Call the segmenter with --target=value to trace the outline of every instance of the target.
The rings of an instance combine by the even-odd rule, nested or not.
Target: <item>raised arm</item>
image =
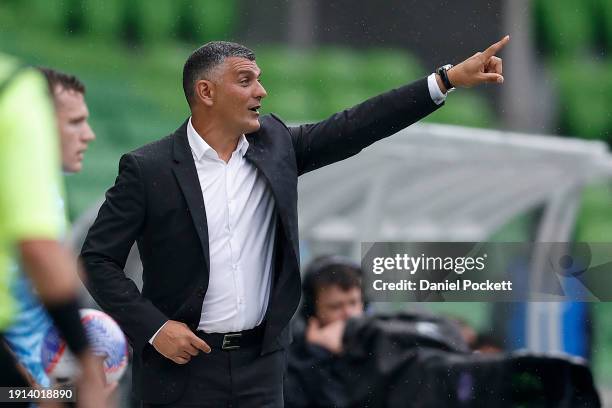
[[[428,86],[428,80],[424,78],[415,82],[371,98],[351,108],[335,114],[321,122],[289,128],[296,156],[299,175],[337,161],[353,156],[372,143],[389,136],[425,117],[443,105],[434,103],[434,96]],[[449,85],[453,87],[470,87],[484,83],[503,83],[502,60],[496,56],[509,41],[510,37],[506,35],[503,39],[446,71]],[[442,78],[436,72],[434,81],[444,95],[449,90]]]
[[[295,150],[299,175],[347,158],[353,156],[372,143],[389,136],[414,123],[436,110],[443,105],[436,105],[430,96],[427,79],[423,78],[415,82],[387,92],[369,99],[349,109],[336,113],[329,118],[320,122],[289,128]]]

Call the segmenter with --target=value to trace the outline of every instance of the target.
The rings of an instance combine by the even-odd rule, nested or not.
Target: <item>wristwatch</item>
[[[451,64],[446,64],[436,69],[436,73],[440,76],[442,82],[447,89],[447,92],[450,92],[456,89],[454,86],[450,81],[448,77],[447,71],[453,67],[453,65]]]

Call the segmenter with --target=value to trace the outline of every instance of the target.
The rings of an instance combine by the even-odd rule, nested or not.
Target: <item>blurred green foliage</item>
[[[555,79],[558,92],[558,127],[560,133],[586,138],[604,140],[612,145],[612,65],[612,60],[606,51],[612,50],[612,1],[608,0],[534,0],[534,25],[537,43]]]
[[[216,38],[230,38],[235,11],[230,7],[234,2],[189,1],[161,2],[108,0],[104,2],[93,0],[34,0],[27,2],[10,1],[0,4],[0,49],[18,56],[31,64],[49,66],[78,75],[87,85],[87,99],[91,114],[91,122],[98,138],[88,150],[84,172],[69,177],[67,182],[71,218],[75,217],[97,200],[113,181],[120,155],[138,146],[166,135],[178,127],[189,114],[182,92],[181,77],[183,62],[197,44]],[[274,112],[290,122],[319,120],[377,94],[428,74],[411,54],[399,50],[377,49],[353,51],[340,48],[323,48],[299,52],[281,47],[260,46],[255,49],[263,74],[262,79],[269,95],[263,104],[263,113]],[[432,121],[486,127],[494,124],[494,115],[488,103],[475,92],[466,91],[451,95],[452,102],[427,119]],[[30,12],[37,25],[23,26],[20,21]],[[192,27],[181,33],[174,29],[180,21]]]
[[[534,0],[534,14],[536,21],[536,28],[538,43],[546,54],[565,56],[583,52],[592,45],[595,33],[593,22],[593,17],[595,1],[591,0],[557,0],[553,1],[547,0]]]
[[[43,29],[48,33],[77,35],[90,34],[107,40],[118,39],[128,44],[152,43],[157,40],[166,41],[171,38],[187,41],[200,41],[204,38],[227,38],[233,31],[237,8],[236,0],[219,1],[215,0],[132,0],[128,1],[118,0],[30,0],[26,1],[4,0],[0,7],[4,21],[10,20],[14,22],[31,21],[35,27]]]
[[[563,57],[581,55],[599,48],[608,50],[612,48],[612,3],[608,0],[557,0],[553,1],[545,0],[533,0],[533,6],[537,43],[543,52],[548,55]]]
[[[578,61],[573,59],[568,60],[560,59],[553,64],[553,71],[556,75],[557,83],[556,87],[559,95],[559,121],[560,127],[564,133],[591,139],[601,139],[612,143],[612,59],[600,62],[587,59]]]

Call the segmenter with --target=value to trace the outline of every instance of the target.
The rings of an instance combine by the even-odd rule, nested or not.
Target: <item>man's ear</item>
[[[215,84],[208,80],[203,79],[196,81],[195,86],[195,95],[196,99],[202,103],[207,106],[212,106],[215,94]]]

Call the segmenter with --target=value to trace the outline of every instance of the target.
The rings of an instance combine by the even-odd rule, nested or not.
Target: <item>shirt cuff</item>
[[[436,80],[435,73],[432,73],[427,79],[429,92],[432,99],[435,104],[438,105],[442,104],[445,100],[447,95],[442,92],[438,85]]]
[[[154,340],[157,335],[165,325],[167,322],[163,324],[155,333],[149,340],[149,342],[152,346]]]

